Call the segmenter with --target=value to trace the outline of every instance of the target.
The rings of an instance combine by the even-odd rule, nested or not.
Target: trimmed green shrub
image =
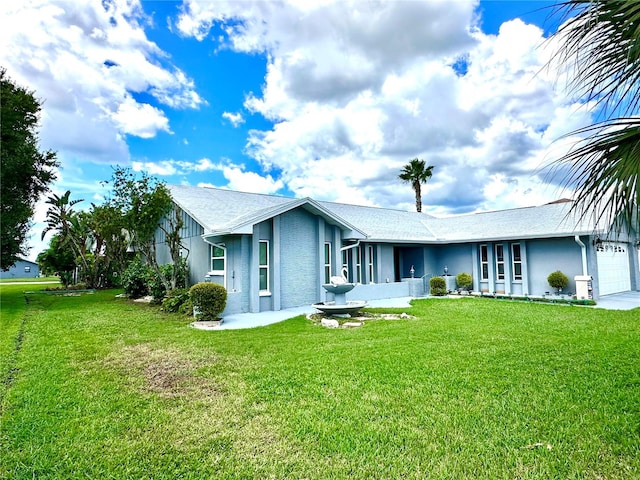
[[[456,275],[456,283],[459,288],[464,289],[469,289],[473,284],[472,276],[468,273],[463,272]]]
[[[194,312],[197,312],[196,317],[197,320],[206,320],[210,321],[218,319],[220,315],[225,309],[227,297],[227,292],[224,286],[214,283],[201,282],[192,286],[189,291],[189,296],[194,308]]]
[[[550,286],[559,290],[561,290],[567,286],[569,282],[568,277],[562,272],[558,270],[553,272],[549,275],[547,279]]]
[[[139,257],[128,265],[122,276],[122,286],[126,294],[131,298],[139,298],[149,294],[148,280],[150,275],[150,269]]]
[[[439,276],[430,278],[430,294],[434,296],[442,296],[447,294],[446,282],[444,278]]]
[[[181,307],[189,300],[189,290],[184,288],[177,288],[167,293],[166,297],[162,301],[162,310],[167,312],[176,313],[181,311]]]

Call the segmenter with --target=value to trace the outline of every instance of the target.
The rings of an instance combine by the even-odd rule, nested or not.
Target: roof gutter
[[[581,247],[582,263],[582,274],[585,276],[589,275],[588,274],[587,263],[587,259],[586,246],[581,240],[579,235],[575,235],[574,239],[577,244]]]

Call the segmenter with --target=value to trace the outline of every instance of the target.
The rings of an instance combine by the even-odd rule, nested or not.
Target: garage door
[[[597,254],[598,282],[600,295],[604,295],[631,290],[629,257],[627,244],[616,242],[604,242],[597,246]]]

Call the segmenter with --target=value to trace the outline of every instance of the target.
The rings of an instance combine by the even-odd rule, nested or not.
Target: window
[[[356,275],[357,277],[356,282],[358,283],[362,283],[362,252],[361,248],[355,248],[353,249],[356,253]]]
[[[522,264],[521,251],[521,247],[519,243],[511,244],[512,254],[512,265],[513,277],[514,281],[522,281]]]
[[[331,242],[324,242],[324,273],[325,283],[330,283],[331,271]]]
[[[368,254],[369,252],[368,261],[368,274],[369,282],[371,283],[375,283],[374,268],[374,248],[371,244],[368,247]]]
[[[226,253],[226,249],[218,246],[211,245],[211,272],[215,275],[224,275],[225,273]]]
[[[261,292],[269,292],[269,241],[259,241],[259,288]]]
[[[481,280],[488,280],[489,276],[488,267],[488,254],[487,245],[480,245],[480,252],[481,274]]]
[[[495,245],[496,264],[497,280],[505,280],[504,257],[504,245],[500,244]]]
[[[24,269],[25,273],[30,273],[31,269],[31,267],[29,266],[25,266]]]
[[[341,251],[342,263],[342,271],[339,273],[342,274],[342,272],[346,272],[347,280],[350,281],[350,276],[348,262],[348,250],[343,250]]]

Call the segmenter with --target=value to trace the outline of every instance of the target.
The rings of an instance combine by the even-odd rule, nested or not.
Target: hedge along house
[[[450,283],[458,272],[472,273],[474,291],[520,295],[542,295],[553,290],[546,281],[551,271],[562,270],[571,280],[564,293],[576,292],[575,276],[592,275],[593,297],[626,290],[640,290],[639,246],[637,232],[626,232],[611,240],[606,229],[597,229],[588,221],[575,221],[567,216],[570,202],[558,202],[541,206],[440,218],[421,213],[249,193],[220,189],[183,186],[169,186],[174,202],[183,212],[182,242],[188,254],[191,282],[212,281],[224,285],[229,292],[226,313],[278,310],[333,299],[321,287],[331,276],[345,273],[349,280],[358,284],[348,295],[348,299],[368,300],[426,294],[429,277],[443,274],[446,266]],[[159,231],[157,238],[158,263],[170,263],[169,252]]]

